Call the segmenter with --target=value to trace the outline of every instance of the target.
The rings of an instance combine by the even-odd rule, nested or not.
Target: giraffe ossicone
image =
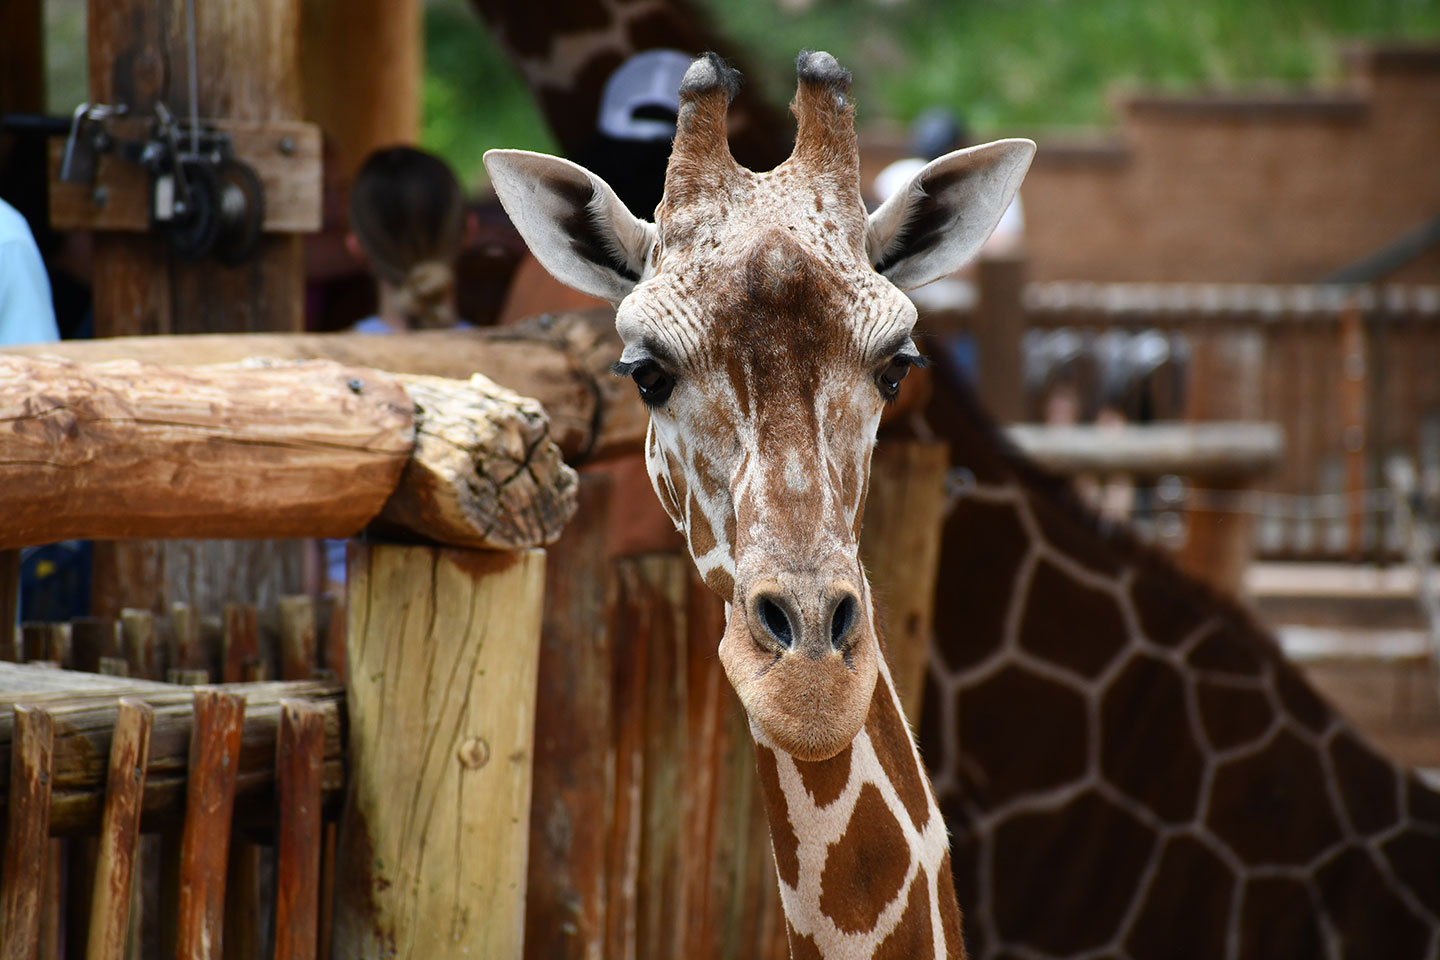
[[[603,180],[570,161],[523,151],[490,151],[484,158],[497,194],[535,256],[559,281],[617,304],[617,329],[625,345],[616,371],[633,376],[652,413],[645,454],[655,492],[687,542],[704,581],[729,603],[720,658],[756,729],[775,747],[803,761],[831,758],[852,743],[869,713],[880,657],[869,588],[858,560],[858,531],[879,415],[908,365],[923,362],[910,337],[916,310],[901,291],[950,273],[976,254],[1016,192],[1035,150],[1029,140],[1008,140],[957,151],[931,163],[871,216],[863,206],[848,73],[827,53],[805,52],[797,59],[796,144],[790,157],[770,172],[751,172],[732,159],[726,137],[726,113],[739,76],[713,53],[696,59],[681,82],[677,131],[654,224],[633,217]]]

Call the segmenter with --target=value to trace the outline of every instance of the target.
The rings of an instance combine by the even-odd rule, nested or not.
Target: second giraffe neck
[[[827,761],[804,762],[773,748],[756,730],[757,759],[787,923],[791,955],[796,960],[883,960],[887,958],[963,958],[961,915],[953,888],[947,831],[902,715],[887,666],[883,660],[866,723],[851,745]]]

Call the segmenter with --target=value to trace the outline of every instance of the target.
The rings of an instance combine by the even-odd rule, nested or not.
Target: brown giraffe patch
[[[1177,646],[1201,626],[1208,612],[1177,586],[1173,576],[1164,576],[1161,571],[1146,567],[1141,569],[1131,584],[1130,594],[1133,608],[1139,620],[1141,628],[1150,642],[1165,647]]]
[[[1440,838],[1413,830],[1407,830],[1384,844],[1381,849],[1398,878],[1409,887],[1420,900],[1427,904],[1440,903]]]
[[[1245,861],[1304,865],[1342,839],[1341,829],[1328,800],[1324,772],[1317,755],[1291,732],[1282,730],[1264,750],[1223,765],[1215,775],[1207,826]]]
[[[1297,721],[1314,733],[1323,733],[1330,723],[1332,712],[1301,677],[1296,669],[1286,664],[1280,664],[1275,671],[1275,688],[1284,709]]]
[[[733,578],[724,568],[716,566],[705,575],[705,583],[712,591],[728,601],[733,598],[735,588]]]
[[[993,915],[1001,936],[1061,956],[1069,956],[1099,947],[1113,937],[1125,913],[1156,841],[1153,832],[1095,793],[1085,793],[1059,811],[1017,815],[1001,823],[994,833],[992,879]],[[1074,871],[1085,877],[1104,878],[1103,882],[1066,883],[1061,877]]]
[[[1037,564],[1030,590],[1032,601],[1027,605],[1022,622],[1019,641],[1021,646],[1041,659],[1069,669],[1087,678],[1094,678],[1108,666],[1127,644],[1127,632],[1121,611],[1113,597],[1077,582],[1047,560]]]
[[[945,563],[942,583],[986,583],[986,590],[941,590],[936,592],[934,618],[936,628],[946,640],[937,646],[947,665],[958,672],[979,662],[999,648],[1004,639],[1006,614],[1014,588],[1015,574],[1027,550],[1027,537],[1013,507],[962,500],[945,524],[942,552]],[[983,551],[972,548],[977,543],[985,544]]]
[[[788,805],[779,781],[777,761],[772,750],[757,743],[755,747],[762,795],[770,812],[770,829],[773,851],[779,876],[789,886],[794,887],[798,880],[799,863],[797,853],[799,843],[790,820]]]
[[[1215,630],[1199,642],[1187,657],[1187,661],[1193,668],[1238,676],[1257,677],[1261,675],[1263,668],[1261,660],[1255,655],[1253,638],[1234,631],[1229,624]]]
[[[1350,848],[1317,871],[1316,880],[1332,923],[1337,929],[1345,946],[1343,954],[1347,960],[1392,960],[1397,957],[1425,956],[1430,939],[1430,931],[1391,890],[1384,877],[1367,854],[1359,849]]]
[[[937,898],[941,906],[941,917],[947,955],[951,960],[964,960],[966,953],[963,935],[961,913],[959,909],[953,912],[944,909],[946,904],[953,902],[958,904],[953,879],[951,855],[948,851],[942,858],[937,877]]]
[[[1258,740],[1268,729],[1274,718],[1274,712],[1267,697],[1260,690],[1234,687],[1202,681],[1196,684],[1197,698],[1204,733],[1212,749],[1225,750]]]
[[[1273,960],[1284,957],[1310,957],[1323,955],[1322,939],[1317,914],[1317,907],[1303,883],[1292,879],[1277,877],[1259,877],[1249,881],[1246,887],[1240,921],[1241,951],[1237,960]]]
[[[687,530],[691,554],[695,557],[702,557],[709,553],[716,545],[716,540],[707,517],[692,493],[688,500],[688,517]]]
[[[790,960],[824,960],[823,956],[814,940],[808,936],[799,934],[787,920],[787,931],[790,950]]]
[[[1044,539],[1056,550],[1077,562],[1093,573],[1115,577],[1122,572],[1123,566],[1118,553],[1088,528],[1088,518],[1064,509],[1058,504],[1029,493],[1027,497],[1036,518],[1039,522]]]
[[[1412,818],[1440,828],[1440,793],[1427,787],[1413,772],[1407,779],[1407,811]]]
[[[835,801],[842,794],[849,779],[852,755],[852,745],[847,745],[841,752],[826,760],[813,762],[795,759],[795,763],[805,789],[817,807],[822,809]]]
[[[1347,732],[1337,735],[1331,742],[1329,751],[1346,811],[1356,831],[1369,834],[1378,833],[1394,824],[1400,815],[1394,772],[1388,764],[1352,734]]]
[[[865,825],[865,829],[851,829],[829,847],[821,879],[820,909],[845,933],[863,933],[873,929],[881,911],[899,894],[908,868],[911,854],[900,826],[884,801],[878,788],[867,782],[861,789],[849,823]]]
[[[1145,904],[1124,944],[1133,960],[1211,960],[1225,955],[1227,925],[1236,878],[1217,856],[1192,837],[1178,836],[1169,841],[1162,854],[1157,873],[1145,893]]]
[[[1115,786],[1165,820],[1178,823],[1193,818],[1199,799],[1199,786],[1204,773],[1204,757],[1192,736],[1186,710],[1184,684],[1178,672],[1167,663],[1147,655],[1137,655],[1129,662],[1105,694],[1101,709],[1102,738],[1100,752],[1102,774]]]
[[[934,945],[930,917],[930,901],[927,879],[922,870],[912,882],[905,908],[896,927],[879,946],[873,955],[872,960],[935,960]]]
[[[1084,775],[1087,762],[1087,741],[1090,733],[1085,701],[1079,694],[1048,679],[1036,676],[1010,665],[958,699],[959,728],[965,732],[960,744],[965,757],[959,768],[965,780],[960,789],[987,806],[1001,805],[1021,794],[1055,787]],[[984,779],[973,778],[974,771],[984,771]],[[1014,705],[1028,704],[1024,711],[1014,710]]]
[[[876,684],[865,726],[881,764],[917,830],[922,832],[929,820],[930,813],[928,798],[918,765],[914,762],[910,736],[886,686],[882,680]]]

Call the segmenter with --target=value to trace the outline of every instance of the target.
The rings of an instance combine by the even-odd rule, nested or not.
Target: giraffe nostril
[[[851,640],[856,620],[857,602],[853,595],[847,594],[840,599],[832,613],[831,624],[831,646],[837,650],[843,650],[850,645]]]
[[[761,597],[756,604],[756,612],[760,621],[768,633],[777,641],[788,649],[794,646],[794,637],[789,619],[782,607],[768,597]]]

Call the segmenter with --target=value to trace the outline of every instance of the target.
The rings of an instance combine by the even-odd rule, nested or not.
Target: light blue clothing
[[[10,205],[0,199],[0,346],[57,341],[59,335],[47,272],[29,227],[24,218]]]

